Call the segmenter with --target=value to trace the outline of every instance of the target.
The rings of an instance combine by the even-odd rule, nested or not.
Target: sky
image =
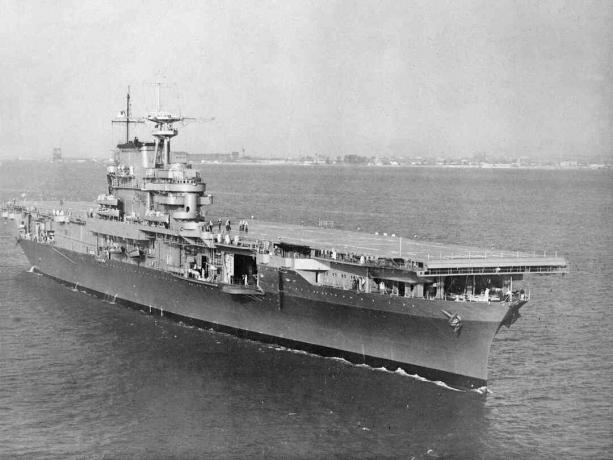
[[[248,155],[266,157],[331,156],[459,157],[479,154],[546,159],[602,157],[613,161],[613,1],[445,1],[373,0],[190,1],[174,0],[70,1],[0,0],[0,159],[18,157],[49,158],[54,147],[61,147],[66,157],[107,157],[123,132],[109,122],[125,105],[126,87],[131,86],[134,115],[144,115],[155,106],[152,83],[162,81],[162,106],[199,119],[180,127],[172,148],[197,153],[244,151]]]

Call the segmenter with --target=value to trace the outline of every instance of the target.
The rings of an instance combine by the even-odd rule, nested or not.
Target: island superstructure
[[[511,327],[531,295],[523,276],[566,273],[567,263],[562,257],[444,245],[393,236],[245,219],[218,222],[207,217],[207,208],[213,201],[198,171],[171,150],[171,139],[179,133],[175,125],[184,118],[159,109],[145,117],[153,126],[151,143],[128,138],[117,147],[114,164],[107,171],[108,189],[99,195],[94,205],[65,209],[30,203],[4,210],[19,222],[19,242],[34,269],[59,281],[148,312],[266,342],[395,370],[399,369],[456,386],[481,387],[487,383],[488,357],[492,340],[502,326]],[[129,99],[125,119],[127,127],[131,121]]]

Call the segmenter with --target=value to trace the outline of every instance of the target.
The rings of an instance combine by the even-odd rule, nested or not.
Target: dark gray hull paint
[[[283,273],[283,292],[266,289],[267,293],[261,297],[225,294],[217,287],[181,279],[169,273],[119,261],[98,261],[94,256],[21,239],[21,245],[30,262],[40,272],[62,282],[149,312],[155,313],[269,343],[274,343],[323,355],[344,357],[352,362],[403,370],[460,387],[480,387],[486,384],[489,349],[497,328],[508,309],[504,305],[484,304],[397,298],[329,289],[316,289],[291,270]],[[462,315],[464,325],[458,334],[450,327],[442,309]],[[269,269],[267,276],[278,275],[277,270]]]

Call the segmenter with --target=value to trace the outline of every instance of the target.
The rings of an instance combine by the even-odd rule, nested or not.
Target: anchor
[[[445,310],[441,310],[441,311],[448,319],[448,324],[453,330],[456,334],[458,336],[463,325],[461,316],[457,313],[453,313],[453,314],[450,313]]]

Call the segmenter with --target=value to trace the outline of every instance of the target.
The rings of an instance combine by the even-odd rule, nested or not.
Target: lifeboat
[[[257,286],[245,285],[226,284],[221,287],[222,292],[233,295],[247,295],[254,296],[252,295],[261,296],[265,294],[263,290]]]
[[[142,257],[143,253],[142,249],[136,248],[129,251],[128,252],[128,256],[132,258],[138,258]]]

